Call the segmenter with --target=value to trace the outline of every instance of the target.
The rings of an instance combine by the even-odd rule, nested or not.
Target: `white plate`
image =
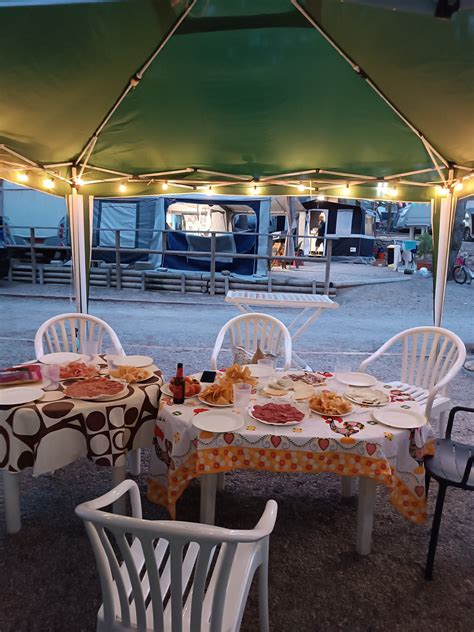
[[[44,395],[44,391],[40,388],[36,387],[13,387],[11,388],[7,388],[0,390],[0,405],[17,405],[32,402],[40,398]]]
[[[161,385],[161,393],[167,396],[172,397],[173,397],[173,394],[169,387],[168,383]],[[187,397],[184,398],[187,399],[192,399],[196,397],[200,394],[198,394]],[[201,387],[202,389],[202,384]]]
[[[146,367],[150,366],[153,362],[153,358],[148,356],[136,355],[132,355],[128,356],[114,356],[115,359],[113,361],[115,365],[120,366],[131,366],[139,368]]]
[[[40,357],[39,360],[42,364],[57,365],[66,364],[72,362],[76,362],[82,359],[82,355],[77,353],[67,352],[60,352],[56,353],[52,353],[46,354]]]
[[[388,408],[372,410],[372,415],[375,420],[385,425],[396,428],[411,429],[418,428],[426,425],[427,421],[425,416],[413,410],[406,410],[400,407],[390,407]]]
[[[363,387],[367,387],[372,386],[377,383],[378,380],[374,377],[365,373],[357,372],[350,372],[346,373],[336,373],[335,376],[340,383],[345,384],[350,386]]]
[[[301,421],[289,421],[284,423],[265,421],[253,415],[253,411],[254,405],[253,405],[248,408],[249,415],[255,420],[259,422],[267,425],[278,426],[286,426],[297,425],[301,423],[305,420],[305,416]],[[297,408],[294,404],[294,402],[287,401],[282,403],[288,403]],[[272,402],[275,403],[280,404],[283,402]],[[262,403],[258,405],[263,405]]]
[[[365,389],[354,389],[353,392],[349,390],[344,393],[344,397],[351,402],[357,404],[361,406],[373,407],[377,407],[384,406],[389,403],[390,400],[388,395],[380,389],[368,389],[371,393],[376,394],[380,398],[374,403],[368,403],[363,401],[363,398]]]
[[[192,422],[195,427],[202,430],[217,433],[234,431],[240,428],[244,422],[242,417],[236,413],[231,411],[207,411],[195,415]]]
[[[233,407],[234,405],[233,403],[225,404],[217,404],[211,403],[204,399],[199,395],[198,394],[198,399],[205,405],[207,406],[219,408],[224,408]]]
[[[244,365],[243,364],[242,368],[248,368],[250,371],[252,376],[256,378],[267,377],[273,376],[275,372],[275,369],[269,366],[264,365],[252,364]]]

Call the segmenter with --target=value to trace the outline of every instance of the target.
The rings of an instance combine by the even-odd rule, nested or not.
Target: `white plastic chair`
[[[440,417],[440,433],[444,434],[447,413],[451,407],[450,399],[446,395],[448,383],[453,379],[463,366],[466,356],[466,349],[462,340],[456,334],[446,329],[432,326],[412,328],[399,333],[387,341],[373,354],[359,365],[359,371],[365,371],[370,364],[382,356],[393,346],[400,342],[402,348],[400,381],[390,383],[397,388],[407,393],[421,405],[425,407],[425,414],[429,420],[432,415]]]
[[[259,569],[259,615],[261,632],[268,632],[268,566],[269,536],[273,529],[277,513],[277,502],[269,500],[261,519],[253,530],[234,530],[190,522],[143,520],[139,489],[135,482],[126,480],[101,497],[78,506],[75,513],[83,520],[93,548],[100,577],[103,600],[97,619],[97,632],[154,631],[193,632],[230,632],[239,630],[250,586],[256,570]],[[130,491],[133,518],[100,511],[115,502]],[[116,551],[120,551],[122,562],[118,559]]]
[[[253,312],[237,316],[228,321],[221,329],[217,337],[211,357],[211,366],[212,370],[217,370],[217,358],[223,344],[226,334],[229,333],[232,353],[239,346],[250,352],[255,352],[258,346],[265,353],[278,355],[283,347],[284,369],[288,370],[291,365],[292,353],[292,345],[291,336],[286,326],[275,317],[261,313]]]
[[[99,318],[87,314],[77,313],[66,313],[51,318],[43,323],[39,328],[35,336],[35,354],[37,359],[46,353],[59,352],[82,352],[84,342],[97,340],[100,353],[103,343],[104,335],[108,336],[111,347],[115,347],[120,353],[124,353],[120,340],[111,326]]]

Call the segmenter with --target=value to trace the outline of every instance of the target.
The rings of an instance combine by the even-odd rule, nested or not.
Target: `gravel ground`
[[[414,632],[420,630],[474,631],[474,549],[473,526],[474,494],[450,489],[446,501],[433,581],[427,583],[422,576],[430,527],[412,525],[392,508],[383,489],[378,489],[372,555],[362,559],[355,552],[356,499],[341,500],[339,479],[330,475],[307,476],[238,472],[227,475],[225,490],[217,494],[217,523],[228,527],[252,527],[270,497],[279,502],[279,517],[271,539],[270,572],[271,630],[313,632],[337,630]],[[100,603],[100,589],[92,553],[83,527],[72,511],[79,502],[98,496],[110,488],[110,472],[82,460],[52,474],[34,479],[28,471],[21,477],[23,530],[15,536],[0,535],[0,575],[1,579],[0,632],[77,632],[95,630],[95,616]],[[342,353],[353,368],[390,335],[410,325],[430,323],[430,281],[412,278],[412,282],[355,289],[339,294],[340,309],[323,317],[300,341],[297,349],[312,365],[331,368]],[[190,371],[199,370],[209,354],[218,328],[236,312],[219,300],[205,304],[186,301],[181,305],[93,301],[90,311],[107,319],[115,327],[128,351],[151,353],[168,375],[179,357]],[[2,298],[2,319],[0,323],[0,364],[32,358],[34,331],[45,318],[70,308],[66,299]],[[459,333],[468,345],[474,343],[472,287],[449,285],[446,325]],[[472,406],[474,374],[463,370],[450,389],[453,402]],[[179,501],[177,518],[196,521],[199,515],[199,486],[194,482]],[[256,590],[252,589],[242,628],[243,632],[258,630]],[[474,442],[474,418],[461,417],[457,425],[460,440]],[[394,378],[399,357],[392,355],[381,360],[377,372],[385,379]],[[162,509],[144,500],[144,517],[166,518]],[[136,479],[144,493],[146,486],[146,458],[144,454],[144,474]],[[428,509],[431,517],[437,487],[432,484]]]

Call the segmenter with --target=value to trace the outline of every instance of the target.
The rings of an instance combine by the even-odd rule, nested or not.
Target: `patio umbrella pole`
[[[92,208],[93,200],[92,196],[85,197],[73,189],[72,194],[67,196],[67,201],[71,241],[73,281],[77,312],[82,313],[88,313],[89,274],[91,257]]]

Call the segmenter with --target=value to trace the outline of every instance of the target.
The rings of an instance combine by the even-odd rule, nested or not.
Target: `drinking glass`
[[[241,415],[244,416],[245,411],[249,405],[251,395],[252,387],[250,384],[242,383],[235,383],[233,387],[234,407],[238,409]]]
[[[268,369],[268,375],[264,375],[259,378],[259,384],[261,388],[265,388],[269,384],[274,372],[274,368],[275,360],[271,358],[258,359],[257,364]]]
[[[109,370],[115,370],[117,367],[115,363],[115,359],[123,357],[123,355],[121,351],[115,347],[109,347],[105,349],[106,355],[107,366]]]
[[[96,357],[98,353],[98,340],[87,340],[83,342],[82,351],[85,356],[85,362],[88,364],[96,364]]]
[[[42,386],[43,390],[48,391],[57,390],[59,386],[60,365],[44,365],[41,367],[42,375],[46,383]]]
[[[335,374],[348,373],[352,371],[350,361],[343,357],[340,357],[335,360],[334,367],[334,372]]]

